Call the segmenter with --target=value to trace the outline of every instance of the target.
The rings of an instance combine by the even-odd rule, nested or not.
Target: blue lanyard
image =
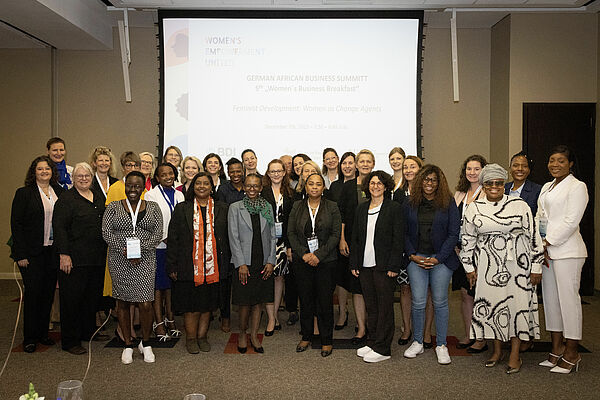
[[[162,188],[161,185],[158,185],[158,187],[162,195],[166,201],[168,205],[171,212],[172,213],[176,204],[175,197],[174,198],[175,204],[172,203]]]

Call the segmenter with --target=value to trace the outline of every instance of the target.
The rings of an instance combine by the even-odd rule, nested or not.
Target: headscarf
[[[487,164],[481,171],[479,177],[479,183],[482,184],[489,181],[494,180],[498,180],[500,179],[506,182],[508,178],[508,174],[506,170],[498,164],[493,163],[491,164]]]
[[[246,209],[251,215],[255,214],[259,214],[263,216],[267,221],[269,225],[273,225],[272,206],[263,198],[259,196],[251,200],[246,194],[243,199],[243,203]]]

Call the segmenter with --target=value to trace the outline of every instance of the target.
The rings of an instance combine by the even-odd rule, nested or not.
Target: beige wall
[[[510,74],[510,56],[511,18],[510,14],[491,28],[491,48],[490,111],[490,161],[505,165],[507,164],[507,159],[506,154],[509,153],[509,112],[510,104],[509,100]]]
[[[510,82],[509,151],[506,158],[522,149],[522,102],[597,102],[597,65],[596,61],[598,24],[596,14],[539,14],[527,13],[511,15],[510,54]]]
[[[451,38],[449,29],[427,29],[426,35],[422,81],[423,146],[425,161],[439,165],[446,174],[452,191],[457,181],[460,165],[468,155],[476,153],[488,157],[490,145],[490,29],[460,29],[457,34],[460,94],[460,102],[453,103],[453,89],[451,55]]]

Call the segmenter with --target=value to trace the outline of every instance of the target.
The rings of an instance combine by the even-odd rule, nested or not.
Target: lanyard
[[[280,208],[283,204],[283,196],[280,192],[279,198],[277,200],[276,198],[276,203],[275,218],[276,222],[280,222],[279,219],[279,210]]]
[[[126,198],[126,202],[128,207],[129,212],[131,215],[132,219],[133,231],[133,235],[135,235],[135,231],[137,222],[137,218],[139,213],[140,206],[142,201],[139,198],[135,213],[133,211],[132,207],[128,198]]]
[[[107,195],[107,192],[106,192],[102,183],[96,171],[95,177],[97,181],[98,182],[105,199],[106,199]],[[108,181],[108,176],[107,179]]]
[[[316,208],[314,215],[313,216],[312,210],[307,200],[307,202],[309,210],[309,217],[311,218],[312,228],[312,236],[315,236],[315,225],[316,219],[320,205]]]
[[[168,205],[171,212],[172,213],[176,204],[177,203],[175,199],[175,204],[171,203],[170,199],[168,197],[164,191],[161,185],[158,185],[158,187],[163,197],[166,201]]]

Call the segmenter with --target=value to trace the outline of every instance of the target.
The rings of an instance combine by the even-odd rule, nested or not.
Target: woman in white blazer
[[[579,291],[581,272],[587,253],[586,248],[579,230],[579,225],[589,200],[586,185],[574,177],[571,172],[574,166],[575,156],[567,146],[559,145],[551,151],[548,163],[548,169],[554,180],[547,183],[542,187],[538,201],[537,219],[543,239],[548,267],[543,269],[542,284],[546,329],[551,332],[552,342],[552,349],[547,360],[540,363],[541,366],[552,367],[551,372],[568,373],[574,368],[577,372],[580,357],[577,351],[579,341],[582,339],[582,312]],[[566,344],[562,343],[566,338]]]
[[[145,198],[148,201],[153,201],[158,204],[162,214],[163,224],[163,238],[156,248],[156,259],[155,298],[153,304],[155,320],[153,327],[155,334],[159,340],[164,341],[169,340],[170,336],[177,337],[181,336],[181,332],[176,328],[171,303],[171,281],[166,272],[166,258],[168,229],[172,213],[176,205],[185,200],[183,193],[175,189],[175,183],[177,180],[177,171],[176,167],[169,163],[161,163],[155,170],[154,177],[157,181],[157,185],[146,193]]]

